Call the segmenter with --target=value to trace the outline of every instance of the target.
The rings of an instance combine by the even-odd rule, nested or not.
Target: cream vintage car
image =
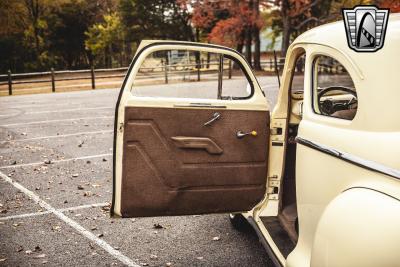
[[[117,217],[132,217],[227,213],[232,213],[231,219],[234,226],[241,227],[245,219],[253,226],[275,264],[279,266],[400,266],[400,16],[392,14],[389,19],[385,43],[382,49],[373,53],[359,53],[348,48],[343,22],[331,23],[308,31],[295,40],[288,51],[277,102],[273,111],[247,61],[234,50],[221,46],[196,43],[168,41],[142,41],[121,89],[116,110],[114,156],[114,187],[111,213]]]

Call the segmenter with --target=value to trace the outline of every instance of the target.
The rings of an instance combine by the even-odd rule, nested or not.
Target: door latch
[[[124,127],[124,123],[120,123],[119,126],[119,128],[118,128],[120,132],[123,132]]]

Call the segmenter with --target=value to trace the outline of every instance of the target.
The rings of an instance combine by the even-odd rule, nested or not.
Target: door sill
[[[272,216],[268,217],[260,217],[261,220],[265,228],[266,228],[272,239],[278,248],[284,258],[286,259],[289,254],[293,251],[296,245],[292,240],[281,223],[278,217],[279,216]]]
[[[276,267],[283,267],[284,265],[285,260],[283,256],[280,252],[273,249],[271,245],[272,240],[267,231],[261,220],[259,218],[257,221],[251,216],[247,217],[247,219],[250,224],[254,229],[258,236],[260,241],[264,247],[268,255]],[[271,239],[270,241],[267,239]]]

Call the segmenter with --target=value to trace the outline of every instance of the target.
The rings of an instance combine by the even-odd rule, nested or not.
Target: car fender
[[[351,188],[343,192],[331,201],[324,211],[318,223],[311,253],[311,266],[397,266],[400,262],[400,255],[399,251],[400,245],[400,200],[387,194],[373,189],[359,187],[355,188]]]

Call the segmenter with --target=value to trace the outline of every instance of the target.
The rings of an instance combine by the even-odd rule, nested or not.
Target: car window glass
[[[161,50],[149,54],[142,63],[132,85],[131,92],[134,96],[157,97],[190,98],[209,99],[237,99],[246,98],[250,96],[253,90],[249,84],[247,78],[237,62],[218,53],[203,52],[188,50]]]
[[[352,79],[345,67],[340,62],[333,58],[328,56],[321,56],[316,57],[313,64],[313,72],[314,76],[313,83],[313,110],[318,114],[343,119],[352,120],[356,115],[358,104],[357,93]]]
[[[222,98],[245,98],[251,94],[251,85],[248,80],[244,73],[239,64],[230,58],[224,57],[223,63],[222,92]]]

